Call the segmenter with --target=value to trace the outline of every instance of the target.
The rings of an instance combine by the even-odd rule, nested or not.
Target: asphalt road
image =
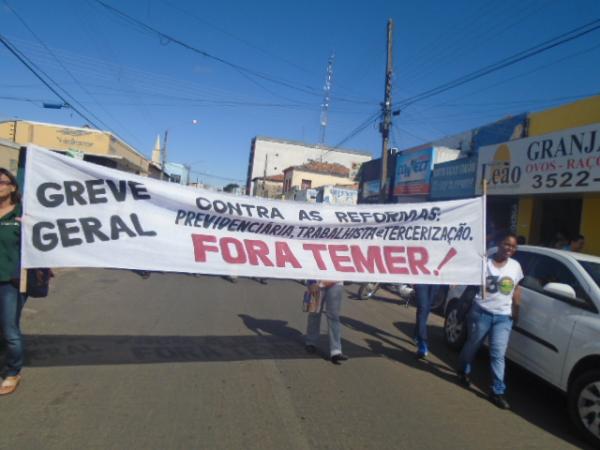
[[[488,373],[485,354],[477,361],[474,390],[468,391],[455,384],[453,368],[457,356],[446,349],[442,341],[442,318],[435,316],[430,319],[432,351],[428,362],[415,361],[412,340],[414,308],[405,308],[389,294],[365,302],[354,299],[355,285],[346,286],[347,296],[342,306],[344,350],[352,359],[338,367],[324,359],[327,347],[325,334],[321,343],[322,355],[306,355],[301,342],[307,316],[301,312],[302,286],[294,281],[270,280],[267,286],[247,278],[231,283],[219,277],[155,274],[147,281],[129,270],[62,270],[54,281],[49,299],[29,299],[22,319],[28,354],[22,385],[15,394],[0,399],[0,449],[482,449],[566,449],[584,446],[571,429],[561,395],[512,365],[508,370],[509,397],[513,411],[501,411],[486,400]]]

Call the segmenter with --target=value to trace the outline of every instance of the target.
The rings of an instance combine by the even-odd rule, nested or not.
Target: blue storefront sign
[[[398,154],[396,161],[395,180],[394,188],[393,192],[395,196],[426,195],[429,193],[430,185],[431,168],[433,164],[433,155],[434,149],[431,147],[425,149],[416,151],[405,152]]]
[[[470,197],[475,196],[475,183],[477,171],[477,158],[464,158],[435,165],[432,176],[430,198],[432,200],[455,199]]]

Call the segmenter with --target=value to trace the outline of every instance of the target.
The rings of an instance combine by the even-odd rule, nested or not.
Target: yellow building
[[[327,185],[351,185],[355,182],[350,178],[350,169],[340,164],[311,161],[302,165],[289,167],[283,171],[283,193],[286,198],[291,198],[294,191],[299,190],[313,189]]]
[[[86,127],[76,127],[22,120],[0,121],[0,138],[18,145],[24,146],[30,143],[58,151],[73,151],[84,154],[84,159],[121,170],[145,176],[158,176],[160,169],[154,166],[141,154],[132,147],[109,132],[97,130]]]
[[[13,142],[2,139],[0,139],[0,167],[4,168],[8,170],[16,176],[17,174],[17,170],[20,146]]]
[[[589,136],[600,127],[600,96],[594,96],[576,102],[540,112],[530,114],[528,119],[528,138],[538,137],[535,149],[541,149],[542,153],[546,144],[548,149],[544,159],[536,162],[541,170],[544,163],[548,166],[548,171],[541,173],[540,182],[551,186],[555,175],[560,186],[567,186],[562,189],[557,188],[554,192],[519,196],[519,201],[517,224],[517,233],[526,237],[528,242],[535,244],[546,244],[559,233],[567,237],[581,234],[585,236],[585,246],[583,252],[600,256],[600,185],[600,180],[596,176],[600,162],[600,131],[595,143],[583,144],[583,151],[579,151],[576,145],[583,135],[583,127],[590,126]],[[557,152],[562,154],[563,150],[559,145],[565,145],[564,152],[571,153],[571,161],[578,164],[576,168],[558,162]],[[571,184],[581,186],[581,188],[570,187]],[[560,139],[564,134],[563,144]],[[553,160],[557,161],[552,167]],[[557,132],[561,132],[557,139]]]

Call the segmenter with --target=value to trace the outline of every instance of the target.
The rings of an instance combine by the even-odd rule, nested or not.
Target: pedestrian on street
[[[505,397],[506,386],[504,382],[505,364],[505,354],[511,330],[514,322],[518,321],[521,291],[518,285],[524,276],[520,263],[512,258],[517,249],[517,236],[512,233],[507,233],[502,238],[495,254],[487,259],[485,292],[483,296],[480,291],[476,296],[467,318],[467,325],[468,337],[459,356],[459,367],[458,371],[459,383],[466,387],[470,387],[470,376],[472,363],[477,352],[486,337],[489,336],[489,353],[492,377],[490,400],[501,409],[508,409],[509,405]]]
[[[308,353],[315,353],[320,333],[321,315],[324,307],[328,323],[329,347],[331,362],[337,365],[344,361],[348,360],[348,357],[342,353],[340,312],[343,292],[343,282],[331,281],[309,281],[308,289],[312,295],[320,295],[321,301],[319,310],[308,314],[305,344],[305,348]]]
[[[19,292],[20,280],[20,238],[21,230],[20,217],[22,213],[19,193],[16,178],[7,170],[0,167],[0,329],[2,333],[2,339],[6,347],[5,364],[5,377],[0,384],[0,395],[12,394],[16,389],[21,379],[20,373],[23,365],[23,345],[20,327],[20,321],[22,309],[27,297]]]
[[[414,337],[417,348],[416,358],[421,359],[427,357],[428,353],[427,326],[427,322],[431,307],[440,289],[440,285],[415,285],[416,305],[416,321]]]
[[[583,249],[585,245],[585,238],[583,235],[579,234],[570,239],[568,245],[565,245],[562,249],[573,252],[581,252]]]

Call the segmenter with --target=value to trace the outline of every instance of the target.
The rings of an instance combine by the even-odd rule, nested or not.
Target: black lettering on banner
[[[323,221],[323,219],[319,212],[320,211],[310,211],[309,213],[312,220],[317,221]],[[280,217],[283,219],[283,216]]]
[[[299,216],[298,218],[300,221],[305,220],[311,221],[312,219],[308,213],[302,209],[300,209],[299,212]]]
[[[78,233],[81,229],[77,226],[68,226],[78,221],[75,219],[58,219],[56,221],[60,237],[63,247],[68,247],[80,245],[84,242],[79,238],[73,238],[69,236],[76,233]]]
[[[86,242],[89,243],[94,242],[96,236],[100,241],[107,241],[111,239],[108,236],[100,230],[102,225],[99,219],[92,217],[85,217],[80,219],[81,226]]]
[[[104,188],[104,184],[103,180],[94,179],[96,180],[86,180],[85,183],[87,189],[89,201],[90,204],[94,204],[107,203],[108,199],[104,196],[106,193],[106,189]]]
[[[32,231],[32,243],[35,248],[41,251],[49,251],[55,248],[58,244],[59,240],[57,236],[54,232],[42,234],[44,229],[48,229],[52,230],[55,229],[55,225],[50,222],[38,222],[33,226]]]
[[[118,187],[113,180],[106,180],[106,183],[114,197],[116,201],[121,202],[125,201],[126,195],[126,180],[118,180]]]
[[[138,182],[131,181],[127,181],[130,188],[132,195],[135,200],[140,200],[151,199],[151,197],[148,193],[147,190],[144,185]]]
[[[205,198],[201,197],[197,197],[199,198],[196,198],[196,204],[198,208],[204,210],[208,210],[211,208],[211,204],[209,200]]]
[[[140,221],[137,215],[137,214],[134,213],[130,215],[130,217],[131,221],[138,236],[156,236],[157,234],[156,232],[151,230],[147,231],[142,228]]]
[[[347,214],[343,212],[338,211],[336,212],[335,213],[336,217],[340,223],[348,223],[349,221],[347,217]]]
[[[67,205],[73,206],[76,200],[79,205],[86,205],[87,203],[85,199],[82,194],[85,192],[85,188],[83,184],[77,181],[66,181],[62,184],[64,184],[65,197]]]
[[[39,185],[36,192],[36,196],[38,201],[42,206],[51,208],[59,206],[63,201],[64,198],[62,194],[58,193],[52,194],[47,194],[47,190],[51,189],[59,191],[61,190],[61,186],[56,183],[47,182],[49,183],[43,183]]]
[[[257,206],[256,208],[258,217],[261,218],[269,218],[268,210],[269,209],[263,206]]]
[[[136,235],[125,223],[122,218],[117,215],[110,216],[111,238],[112,240],[116,240],[120,238],[120,233],[124,233],[131,237],[135,237]],[[64,240],[63,243],[64,246]]]

